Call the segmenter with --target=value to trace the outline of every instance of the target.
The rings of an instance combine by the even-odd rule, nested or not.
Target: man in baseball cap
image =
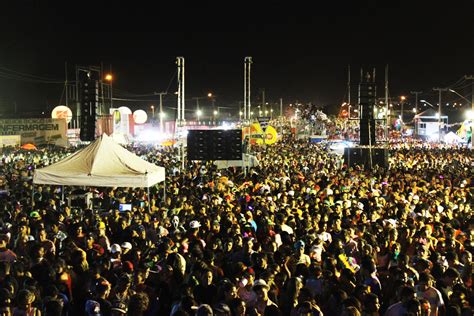
[[[190,222],[189,227],[192,229],[197,229],[202,226],[201,225],[197,220],[196,220],[194,220]]]

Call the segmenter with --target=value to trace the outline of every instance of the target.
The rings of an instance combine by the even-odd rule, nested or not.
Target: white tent
[[[165,168],[157,166],[144,160],[122,147],[105,134],[88,146],[80,150],[68,157],[52,165],[39,169],[35,170],[34,176],[33,180],[34,184],[45,184],[79,186],[114,187],[149,187],[165,180]]]
[[[453,132],[452,131],[445,135],[444,140],[446,143],[451,144],[458,144],[463,142],[463,139],[459,136]]]
[[[243,154],[243,159],[241,160],[223,160],[215,161],[214,163],[217,167],[219,169],[225,169],[231,167],[242,167],[243,165],[249,167],[254,167],[259,166],[259,162],[257,158],[255,156],[247,154]]]

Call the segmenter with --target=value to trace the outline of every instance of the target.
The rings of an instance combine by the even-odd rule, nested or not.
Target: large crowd
[[[62,159],[73,150],[46,148],[36,151],[4,149],[0,169],[5,187],[0,199],[0,315],[296,315],[383,315],[392,316],[415,315],[472,315],[474,303],[472,272],[472,256],[474,241],[473,197],[474,193],[474,153],[468,149],[417,144],[395,146],[391,149],[388,168],[375,167],[371,170],[344,165],[343,158],[326,151],[323,145],[286,137],[275,145],[251,148],[261,163],[245,172],[240,168],[217,169],[212,163],[187,162],[183,171],[175,148],[157,148],[153,146],[134,146],[129,148],[142,158],[167,168],[166,186],[160,184],[148,190],[141,188],[91,188],[93,207],[69,205],[67,198],[74,188],[31,184],[34,170]],[[119,210],[119,204],[132,204],[131,210]]]

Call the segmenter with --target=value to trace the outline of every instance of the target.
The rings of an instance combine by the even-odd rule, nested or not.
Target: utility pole
[[[113,108],[113,77],[112,66],[110,63],[110,74],[112,75],[112,79],[110,81],[110,107]]]
[[[284,117],[283,116],[283,100],[284,99],[280,98],[280,118]]]
[[[283,135],[283,100],[284,99],[280,98],[280,124],[279,122],[280,126],[280,134],[282,138]]]
[[[178,87],[177,110],[177,131],[181,134],[184,125],[185,119],[185,71],[184,73],[185,62],[184,57],[176,57],[176,61],[178,68]],[[180,148],[181,172],[184,172],[184,143],[183,145],[184,140],[179,140]]]
[[[439,143],[441,143],[441,117],[442,113],[441,112],[442,92],[444,92],[448,91],[448,88],[433,88],[434,91],[438,91],[439,92],[438,115],[438,123],[439,131],[438,129],[439,135]]]
[[[422,93],[422,91],[410,91],[410,94],[414,94],[415,96],[415,115],[414,124],[415,124],[414,128],[415,138],[417,135],[418,123],[416,119],[416,115],[418,114],[418,95]]]
[[[471,80],[472,93],[471,96],[471,109],[473,117],[470,118],[471,138],[471,150],[474,150],[474,76],[472,75],[465,75],[465,79],[467,80]]]
[[[251,116],[251,71],[252,57],[245,57],[244,62],[244,120],[249,120],[250,122]]]
[[[350,65],[349,63],[348,68],[348,80],[347,85],[348,99],[347,104],[348,102],[348,119],[352,118],[351,117],[350,113],[351,105],[351,88],[350,84],[351,80]]]
[[[386,120],[385,129],[385,136],[387,147],[389,143],[389,138],[388,129],[390,122],[389,108],[388,89],[388,75],[389,67],[387,63],[385,70],[385,116]]]
[[[247,175],[247,166],[246,162],[249,156],[248,155],[250,152],[250,148],[249,146],[251,138],[251,131],[250,127],[251,123],[251,101],[250,103],[251,97],[251,71],[252,57],[248,56],[244,60],[244,124],[246,131],[246,139],[244,139],[244,144],[245,148],[243,149],[244,155],[247,159],[243,158],[243,167],[244,177],[248,176]]]
[[[154,92],[155,95],[159,95],[160,101],[160,108],[159,112],[160,120],[160,131],[162,134],[164,130],[163,127],[163,109],[162,96],[167,94],[167,92],[158,92],[160,93]],[[154,116],[153,119],[155,119]]]
[[[68,105],[68,83],[67,66],[67,62],[65,62],[65,103],[67,107]]]

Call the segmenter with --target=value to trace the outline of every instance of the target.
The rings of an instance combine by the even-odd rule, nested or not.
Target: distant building
[[[436,111],[432,109],[428,109],[416,115],[415,116],[415,123],[416,133],[419,137],[429,139],[438,139],[439,127],[438,119],[438,115]],[[447,131],[446,127],[448,123],[448,115],[441,115],[441,138]]]

